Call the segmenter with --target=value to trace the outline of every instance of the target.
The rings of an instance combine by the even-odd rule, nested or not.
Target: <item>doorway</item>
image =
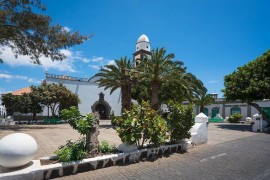
[[[219,108],[215,107],[212,109],[212,116],[210,117],[214,118],[218,113],[219,115]]]
[[[100,104],[98,104],[95,109],[95,111],[97,111],[99,113],[100,117],[100,119],[106,119],[107,117],[106,111],[107,113],[106,108],[104,105]]]

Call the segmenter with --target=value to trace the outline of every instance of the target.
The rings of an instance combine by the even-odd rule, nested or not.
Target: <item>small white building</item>
[[[223,119],[230,116],[230,115],[238,113],[243,115],[242,120],[244,120],[248,117],[252,117],[254,114],[258,113],[257,109],[251,106],[246,103],[242,103],[240,100],[232,101],[227,101],[223,98],[216,98],[215,101],[215,103],[210,105],[205,106],[204,112],[202,112],[208,116],[208,117],[212,118],[216,116],[218,114],[220,114]],[[256,102],[270,117],[270,100],[264,100],[262,101],[256,101]],[[199,106],[195,106],[194,108],[194,112],[195,114],[199,114]]]

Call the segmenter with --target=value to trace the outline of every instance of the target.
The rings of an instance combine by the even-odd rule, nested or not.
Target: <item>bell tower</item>
[[[144,55],[149,56],[147,57],[151,57],[150,46],[149,38],[144,34],[142,34],[138,39],[136,45],[136,51],[133,55],[133,57],[134,65],[136,66],[140,63],[142,62],[140,61],[144,61]]]

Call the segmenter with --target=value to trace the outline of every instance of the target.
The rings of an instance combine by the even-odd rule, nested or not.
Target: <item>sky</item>
[[[28,56],[20,56],[16,58],[10,49],[6,48],[0,56],[5,61],[0,66],[0,93],[11,92],[32,85],[38,85],[45,77],[45,72],[60,75],[68,75],[76,77],[91,77],[98,72],[101,66],[113,63],[115,59],[126,56],[132,59],[137,40],[141,34],[147,34],[151,44],[151,49],[164,47],[168,53],[175,53],[175,59],[184,62],[188,72],[192,73],[202,80],[209,93],[218,93],[218,97],[222,97],[222,93],[224,76],[231,73],[241,66],[257,58],[270,48],[270,19],[270,0],[150,0],[93,0],[89,1],[81,0],[41,0],[47,9],[44,14],[51,16],[53,25],[59,23],[71,32],[79,31],[83,35],[94,35],[88,41],[68,49],[60,50],[67,56],[66,60],[53,62],[47,58],[41,58],[42,66],[32,64]]]

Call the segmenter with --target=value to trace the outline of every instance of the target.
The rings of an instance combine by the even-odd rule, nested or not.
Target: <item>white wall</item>
[[[229,102],[225,102],[225,113],[223,113],[223,99],[217,99],[215,104],[212,104],[204,107],[208,108],[208,117],[211,117],[212,115],[212,108],[217,107],[219,108],[219,113],[222,117],[223,118],[229,117],[231,114],[231,108],[235,107],[239,107],[241,109],[241,113],[243,116],[242,120],[245,120],[248,116],[249,118],[248,111],[248,106],[246,103],[242,103],[239,101]],[[261,107],[270,107],[270,101],[268,100],[266,101],[257,101],[256,103]],[[258,112],[254,107],[251,107],[250,115],[251,117]],[[197,114],[199,113],[196,111],[196,107],[194,107],[194,113]]]
[[[46,82],[50,84],[51,83],[60,83],[64,85],[70,90],[74,93],[77,94],[81,101],[79,105],[79,109],[83,115],[92,112],[91,106],[97,101],[99,100],[99,95],[101,92],[104,93],[104,99],[111,107],[111,111],[114,111],[115,116],[116,115],[120,115],[121,113],[121,98],[120,89],[115,90],[110,96],[110,89],[104,90],[104,88],[98,88],[98,84],[96,83],[83,81],[73,80],[75,81],[69,80],[60,79],[52,78],[46,78]]]

